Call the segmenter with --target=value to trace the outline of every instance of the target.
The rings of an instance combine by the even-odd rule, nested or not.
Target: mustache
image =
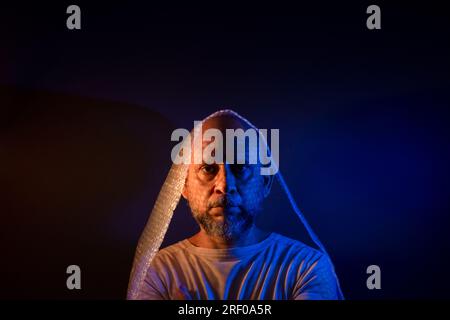
[[[239,204],[236,200],[226,196],[222,196],[222,197],[208,203],[208,207],[209,209],[217,207],[235,207],[239,206]]]

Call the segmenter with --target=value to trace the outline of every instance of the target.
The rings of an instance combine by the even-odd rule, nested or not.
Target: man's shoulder
[[[338,291],[338,285],[337,280],[332,263],[326,254],[305,244],[300,241],[296,240],[277,234],[275,242],[281,247],[291,247],[290,252],[293,254],[286,257],[291,261],[295,261],[298,268],[298,284],[296,287],[294,295],[295,299],[340,299],[340,294]]]
[[[321,258],[324,254],[320,251],[316,249],[311,247],[300,241],[283,235],[276,233],[272,234],[273,241],[273,245],[276,249],[281,250],[288,250],[292,254],[299,255],[310,258],[316,260]]]

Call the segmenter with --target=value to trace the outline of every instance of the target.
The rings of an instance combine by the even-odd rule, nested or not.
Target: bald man
[[[261,163],[251,163],[237,164],[236,161],[220,163],[190,163],[182,196],[187,200],[193,216],[201,229],[198,233],[173,245],[160,250],[152,261],[143,285],[140,289],[137,299],[198,299],[202,300],[211,299],[236,300],[247,299],[258,300],[289,299],[338,299],[337,281],[328,258],[322,253],[300,242],[275,233],[266,232],[256,227],[255,218],[270,192],[273,179],[273,175],[261,175]],[[220,130],[225,138],[225,129],[241,129],[246,130],[250,127],[236,116],[224,114],[210,118],[203,123],[203,130],[214,128]],[[256,151],[246,149],[245,159],[248,160],[248,153]]]

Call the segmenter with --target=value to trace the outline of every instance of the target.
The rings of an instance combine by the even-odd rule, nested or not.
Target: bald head
[[[236,115],[232,113],[225,113],[221,114],[207,118],[203,123],[203,130],[207,130],[212,128],[220,130],[225,136],[226,129],[241,129],[246,130],[251,128],[251,126],[243,120]]]
[[[176,164],[189,164],[193,163],[198,164],[205,162],[209,164],[214,163],[247,164],[258,164],[262,175],[273,175],[278,172],[279,156],[279,129],[270,129],[270,148],[268,142],[268,129],[256,129],[246,120],[233,111],[226,110],[224,111],[219,111],[202,121],[194,121],[194,128],[191,133],[185,129],[176,129],[172,134],[172,141],[178,140],[180,137],[184,139],[172,149],[172,161]]]

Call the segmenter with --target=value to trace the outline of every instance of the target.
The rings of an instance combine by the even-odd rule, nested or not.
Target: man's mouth
[[[240,206],[232,206],[228,205],[226,206],[220,205],[218,206],[213,207],[210,209],[210,213],[213,215],[219,215],[232,214],[236,214],[240,212],[241,211],[239,207]]]

